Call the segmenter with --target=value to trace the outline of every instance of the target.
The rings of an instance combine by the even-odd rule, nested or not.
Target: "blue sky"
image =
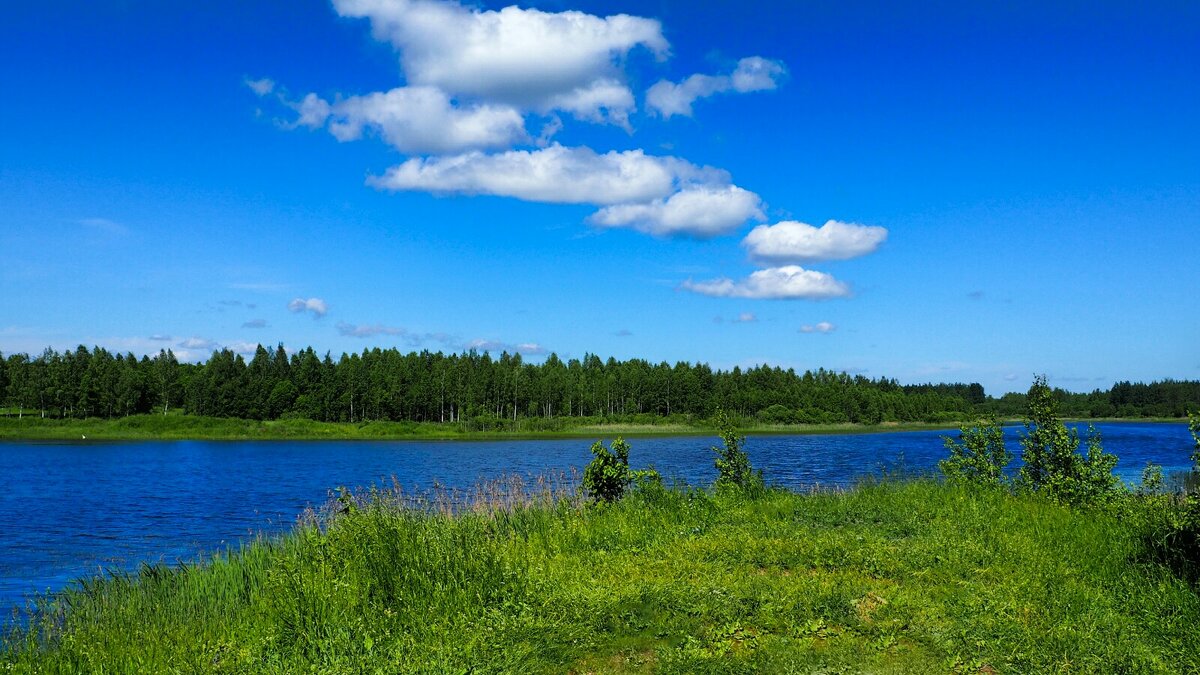
[[[1200,7],[1194,3],[969,3],[533,2],[518,5],[373,0],[171,3],[132,0],[73,3],[50,1],[0,7],[0,135],[0,352],[95,344],[145,354],[167,346],[188,359],[260,342],[341,352],[369,347],[519,349],[529,358],[584,355],[845,370],[909,381],[979,381],[992,393],[1025,389],[1035,372],[1068,389],[1088,390],[1125,379],[1200,378],[1200,264]]]

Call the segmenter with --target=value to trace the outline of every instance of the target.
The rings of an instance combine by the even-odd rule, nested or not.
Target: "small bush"
[[[1189,430],[1194,440],[1195,447],[1191,456],[1193,463],[1193,472],[1200,473],[1200,413],[1196,413],[1188,412],[1189,424]]]
[[[723,443],[723,447],[711,447],[717,455],[715,462],[718,473],[717,486],[735,486],[739,488],[746,488],[762,483],[761,473],[753,470],[750,464],[748,454],[742,449],[746,438],[739,434],[733,420],[722,410],[718,410],[714,420],[717,431]]]
[[[1120,481],[1112,472],[1117,462],[1116,456],[1103,451],[1100,434],[1089,425],[1086,456],[1077,452],[1081,441],[1077,429],[1067,427],[1059,417],[1058,402],[1043,376],[1037,376],[1027,395],[1028,416],[1022,441],[1024,465],[1020,470],[1021,485],[1027,489],[1039,492],[1063,504],[1082,505],[1109,501],[1119,493]]]
[[[585,469],[583,479],[584,491],[596,502],[612,503],[620,499],[633,478],[629,468],[629,456],[630,446],[620,437],[611,442],[611,450],[605,447],[601,441],[596,441],[591,447],[591,453],[595,456]]]
[[[939,467],[949,480],[989,486],[1000,486],[1007,483],[1006,469],[1014,457],[1005,445],[1003,429],[995,417],[987,420],[982,420],[970,426],[964,424],[960,428],[959,441],[946,436],[942,437],[946,447],[950,452],[950,457],[939,462]]]

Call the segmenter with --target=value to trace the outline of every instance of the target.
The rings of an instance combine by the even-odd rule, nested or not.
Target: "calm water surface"
[[[469,487],[479,480],[514,473],[525,475],[582,468],[590,458],[587,439],[560,440],[343,442],[157,442],[83,443],[39,442],[0,443],[0,617],[34,592],[60,589],[75,579],[105,569],[131,569],[143,562],[189,560],[260,533],[286,531],[305,507],[324,504],[332,487],[390,483],[393,476],[406,488],[427,488],[435,481],[450,487]],[[930,471],[945,454],[941,438],[947,431],[851,435],[751,436],[746,446],[755,467],[762,467],[769,482],[794,487],[846,485],[858,477],[901,467],[910,471]],[[1162,464],[1167,471],[1188,469],[1191,438],[1184,424],[1100,424],[1106,449],[1119,455],[1118,474],[1134,482],[1147,462]],[[702,485],[716,477],[709,448],[717,439],[700,437],[633,438],[632,463],[638,467],[652,464],[667,476]],[[1016,429],[1009,429],[1011,449],[1016,450]]]

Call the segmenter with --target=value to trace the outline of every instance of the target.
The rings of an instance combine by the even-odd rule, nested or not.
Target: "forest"
[[[719,370],[702,363],[653,363],[640,359],[619,360],[591,355],[565,361],[552,353],[541,363],[529,363],[519,354],[413,352],[376,348],[334,357],[306,348],[290,354],[282,345],[272,349],[260,345],[249,360],[229,350],[216,350],[205,363],[181,363],[170,350],[143,357],[81,346],[73,351],[0,355],[0,410],[10,416],[34,415],[49,418],[113,418],[152,413],[174,413],[258,420],[297,418],[329,422],[401,421],[464,422],[500,428],[507,422],[531,418],[590,418],[650,421],[665,419],[707,419],[719,409],[767,424],[811,424],[907,422],[948,423],[990,414],[1005,418],[1020,415],[1026,405],[1024,393],[990,397],[979,383],[902,385],[889,377],[872,378],[821,369],[801,373],[765,365],[744,369]],[[1079,393],[1054,390],[1063,414],[1072,417],[1182,417],[1200,407],[1200,381],[1166,381],[1147,383],[1118,382],[1108,390]]]

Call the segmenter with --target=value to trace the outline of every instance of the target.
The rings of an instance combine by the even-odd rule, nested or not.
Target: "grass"
[[[509,485],[457,501],[444,498],[416,509],[397,492],[377,493],[340,517],[310,520],[285,538],[253,543],[196,568],[145,568],[139,575],[93,580],[53,601],[0,652],[0,672],[425,673],[658,673],[1195,672],[1200,669],[1200,597],[1160,565],[1140,562],[1137,529],[1108,514],[1067,510],[1035,499],[955,487],[932,481],[867,484],[846,492],[802,494],[774,490],[752,495],[650,486],[607,508],[583,507],[575,492]],[[541,495],[531,501],[511,497],[530,492]]]
[[[513,426],[498,430],[476,428],[468,423],[406,422],[368,422],[356,423],[320,422],[304,419],[285,419],[265,421],[173,414],[169,415],[140,415],[111,419],[44,419],[28,414],[24,418],[0,417],[0,440],[78,440],[84,437],[91,440],[365,440],[394,439],[455,440],[506,438],[588,438],[620,436],[635,437],[670,435],[714,435],[712,428],[702,423],[667,421],[660,423],[604,423],[589,418],[581,420],[563,418],[555,420],[521,419]],[[907,430],[945,429],[955,426],[912,423],[886,423],[878,425],[839,424],[790,425],[749,425],[743,430],[753,434],[811,434],[862,433]]]

